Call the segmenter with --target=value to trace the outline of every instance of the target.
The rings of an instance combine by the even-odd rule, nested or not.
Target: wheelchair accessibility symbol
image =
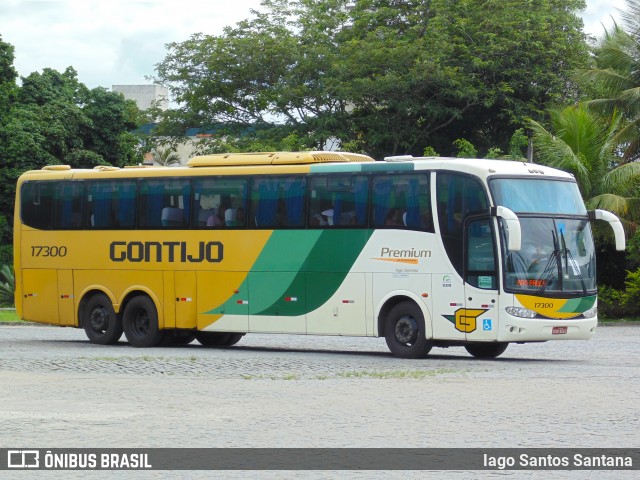
[[[483,331],[491,331],[492,329],[492,320],[490,319],[483,319]]]

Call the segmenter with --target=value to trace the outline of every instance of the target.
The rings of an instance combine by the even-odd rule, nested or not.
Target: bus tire
[[[244,334],[244,333],[211,332],[206,332],[200,331],[196,333],[196,338],[203,346],[210,347],[227,347],[237,344]]]
[[[140,295],[131,299],[126,305],[123,315],[123,326],[125,335],[130,345],[134,347],[141,348],[153,347],[159,345],[162,340],[165,332],[159,329],[157,311],[154,303],[147,295]]]
[[[508,346],[508,342],[493,342],[489,343],[471,343],[464,345],[467,352],[476,358],[495,358],[501,355],[506,350]]]
[[[226,346],[232,346],[238,343],[240,340],[245,334],[243,333],[231,333],[225,345]]]
[[[91,343],[103,345],[111,345],[117,343],[121,337],[123,332],[122,321],[119,315],[116,314],[110,300],[106,295],[99,293],[90,297],[83,309],[82,314],[82,319],[83,327],[87,336]]]
[[[390,311],[385,320],[385,339],[389,349],[396,356],[403,358],[422,358],[426,357],[433,345],[431,340],[425,338],[425,326],[424,317],[421,310],[414,302],[408,301],[404,301],[394,306]]]

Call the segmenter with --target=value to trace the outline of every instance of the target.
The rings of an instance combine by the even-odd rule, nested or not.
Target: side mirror
[[[502,218],[508,232],[508,243],[507,248],[511,251],[519,251],[521,248],[521,226],[517,215],[509,209],[503,206],[491,207],[491,216]]]
[[[623,227],[618,217],[610,212],[603,210],[598,209],[589,212],[589,218],[592,220],[603,220],[609,223],[614,232],[616,246],[616,250],[620,251],[624,251],[626,247],[626,240]]]

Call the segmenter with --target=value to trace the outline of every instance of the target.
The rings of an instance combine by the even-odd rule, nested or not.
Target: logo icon
[[[483,331],[491,331],[492,329],[492,320],[490,319],[483,319]]]
[[[454,324],[456,330],[466,333],[470,333],[476,330],[477,326],[477,318],[488,310],[486,309],[472,309],[460,308],[454,312],[454,315],[442,315],[448,320]]]
[[[39,468],[39,450],[8,450],[7,467],[10,468]]]

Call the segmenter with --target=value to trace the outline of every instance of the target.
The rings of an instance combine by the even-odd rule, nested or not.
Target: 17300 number
[[[32,257],[65,257],[67,253],[67,246],[31,246]]]

